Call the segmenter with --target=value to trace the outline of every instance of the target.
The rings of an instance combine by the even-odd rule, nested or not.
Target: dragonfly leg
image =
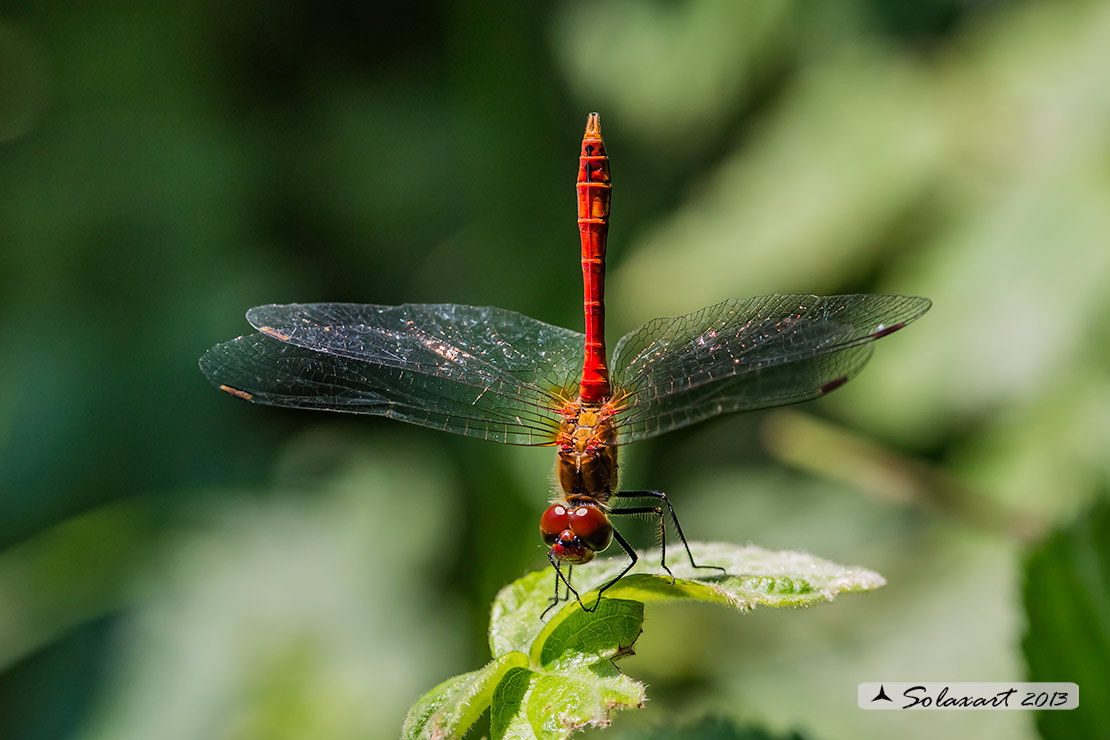
[[[643,506],[641,507],[629,507],[620,509],[612,510],[609,515],[628,515],[647,514],[658,518],[659,522],[659,539],[661,550],[661,566],[671,578],[673,586],[676,578],[666,564],[666,541],[665,518],[662,507],[656,506]]]
[[[629,557],[630,561],[621,572],[598,589],[597,594],[597,599],[592,606],[586,606],[578,592],[573,587],[570,582],[570,576],[573,565],[568,563],[567,573],[563,573],[560,561],[549,551],[548,557],[556,573],[555,592],[547,609],[540,616],[541,620],[559,601],[569,601],[571,593],[585,612],[591,613],[597,610],[600,603],[602,593],[618,582],[628,573],[638,560],[638,556],[628,542],[619,533],[614,530],[614,537]],[[559,592],[560,581],[567,589],[565,597],[560,597]]]
[[[555,571],[556,577],[554,594],[548,606],[540,616],[541,621],[548,612],[558,604],[563,601],[569,601],[572,592],[579,604],[585,608],[577,591],[571,586],[570,579],[572,573],[573,565],[568,563],[567,572],[565,575],[561,568],[561,562],[549,551],[548,557]],[[565,595],[561,597],[559,593],[560,582],[565,586],[566,590]]]
[[[614,529],[613,533],[616,540],[625,551],[631,560],[626,567],[616,576],[598,589],[598,596],[592,608],[587,608],[579,598],[579,603],[582,607],[584,611],[591,612],[595,611],[600,603],[602,593],[621,580],[632,568],[639,559],[635,551],[618,531]]]
[[[695,561],[674,508],[669,499],[664,492],[649,490],[641,491],[620,491],[613,495],[619,498],[652,498],[660,501],[666,506],[678,536],[688,556],[691,566],[697,569],[715,569],[727,574],[727,570],[723,567],[712,565],[700,565]],[[662,514],[661,507],[647,507],[646,512],[644,507],[613,510],[610,514],[633,513],[658,513],[660,517],[661,554],[662,566],[671,576],[673,582],[674,577],[665,563],[665,541],[666,537],[665,524],[665,518]]]

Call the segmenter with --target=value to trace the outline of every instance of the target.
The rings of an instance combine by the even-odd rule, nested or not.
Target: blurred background
[[[1110,460],[1110,6],[1096,0],[861,0],[832,4],[732,0],[353,4],[7,0],[0,14],[0,738],[394,738],[408,705],[439,681],[485,664],[488,606],[499,587],[546,562],[535,524],[551,489],[552,450],[497,446],[382,420],[257,408],[211,389],[195,363],[208,346],[249,331],[242,312],[256,303],[326,301],[490,303],[579,330],[581,298],[573,180],[586,112],[600,110],[614,177],[609,295],[610,342],[648,319],[760,293],[894,292],[932,297],[935,307],[919,323],[881,342],[866,372],[827,400],[787,410],[720,418],[623,452],[625,487],[667,490],[690,537],[802,550],[884,573],[887,587],[808,611],[738,614],[709,607],[655,607],[627,672],[649,683],[650,704],[615,721],[627,736],[705,717],[816,739],[1039,736],[1031,712],[860,712],[854,702],[859,681],[1075,681],[1080,669],[1029,674],[1029,649],[1056,656],[1049,630],[1027,629],[1029,603],[1067,621],[1066,598],[1079,592],[1093,607],[1090,631],[1070,631],[1091,662],[1110,651],[1105,585],[1110,563],[1094,535],[1059,567],[1077,577],[1050,601],[1024,576],[1028,562],[1107,496]]]

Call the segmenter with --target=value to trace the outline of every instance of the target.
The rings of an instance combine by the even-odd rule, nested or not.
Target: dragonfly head
[[[573,564],[583,564],[592,560],[596,554],[607,548],[613,539],[613,527],[604,511],[595,504],[583,504],[569,505],[565,503],[554,503],[541,516],[540,529],[544,541],[549,545],[554,556]]]

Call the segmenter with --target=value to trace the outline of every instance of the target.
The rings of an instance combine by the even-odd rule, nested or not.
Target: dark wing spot
[[[219,389],[234,396],[248,401],[252,400],[253,396],[252,394],[242,390],[226,385],[220,385]]]
[[[886,336],[904,327],[906,322],[899,322],[890,326],[880,329],[872,334],[871,333],[871,338],[876,340]]]
[[[291,337],[282,333],[271,327],[259,327],[260,332],[284,342],[290,341]]]

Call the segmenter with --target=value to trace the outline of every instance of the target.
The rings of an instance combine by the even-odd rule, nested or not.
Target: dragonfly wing
[[[251,309],[246,316],[260,333],[217,345],[201,358],[201,367],[212,383],[237,396],[262,404],[385,416],[482,439],[521,445],[551,444],[560,424],[556,411],[575,392],[584,350],[583,335],[503,309],[446,304],[408,304],[397,306],[325,303],[262,306]]]
[[[653,320],[622,338],[615,348],[612,365],[620,444],[645,439],[723,413],[780,406],[816,398],[840,386],[858,372],[870,357],[872,342],[906,325],[926,312],[931,302],[923,298],[888,295],[849,295],[824,297],[805,295],[775,295],[743,300],[730,300],[690,314]]]

